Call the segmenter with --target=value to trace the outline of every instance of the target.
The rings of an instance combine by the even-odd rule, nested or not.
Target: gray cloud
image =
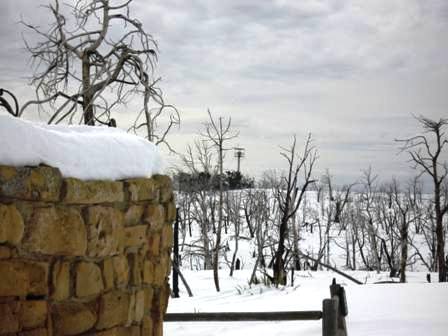
[[[162,85],[167,101],[176,105],[182,114],[183,124],[171,141],[180,152],[207,118],[207,107],[217,116],[231,116],[241,135],[235,143],[247,148],[243,168],[252,174],[260,174],[264,169],[285,167],[279,153],[279,145],[286,146],[294,133],[301,139],[312,131],[320,152],[320,169],[331,168],[335,177],[345,181],[358,178],[361,170],[370,165],[377,168],[380,175],[412,174],[404,156],[397,156],[397,146],[393,139],[414,134],[419,129],[411,114],[424,114],[432,118],[447,116],[448,97],[445,92],[448,85],[448,46],[444,40],[448,33],[448,2],[444,0],[320,1],[273,0],[269,1],[247,0],[211,1],[175,0],[134,0],[132,14],[139,17],[147,31],[151,32],[159,43],[160,57],[157,72],[162,78]],[[31,96],[32,89],[27,87],[24,77],[31,73],[21,39],[22,28],[17,22],[21,16],[42,25],[48,21],[45,11],[38,6],[46,1],[1,0],[0,9],[0,86],[13,88],[24,97]],[[126,123],[129,114],[123,112],[119,121]],[[229,167],[235,164],[228,156]]]

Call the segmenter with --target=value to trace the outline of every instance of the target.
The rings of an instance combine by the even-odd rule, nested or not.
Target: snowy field
[[[448,328],[447,306],[448,302],[448,283],[426,283],[426,273],[408,273],[408,284],[374,284],[374,282],[391,280],[386,274],[378,275],[374,272],[353,271],[348,273],[367,284],[357,285],[334,273],[321,271],[315,272],[302,271],[295,274],[294,287],[289,286],[279,289],[271,288],[261,285],[248,287],[249,270],[236,271],[233,278],[228,277],[228,270],[222,270],[220,274],[222,291],[217,294],[213,287],[213,271],[183,271],[195,296],[189,299],[181,284],[181,298],[170,300],[168,312],[256,311],[321,310],[322,300],[329,297],[329,286],[333,277],[346,288],[349,313],[347,321],[349,335],[364,336],[384,336],[388,335],[407,336],[446,336]],[[186,336],[201,335],[238,336],[242,335],[273,336],[322,335],[321,321],[282,322],[166,322],[164,336]],[[434,272],[431,278],[438,279]]]

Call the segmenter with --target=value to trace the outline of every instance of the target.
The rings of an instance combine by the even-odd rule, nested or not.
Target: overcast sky
[[[333,0],[327,1],[309,0],[155,0],[134,0],[131,14],[142,21],[146,30],[158,41],[160,52],[157,72],[162,78],[161,84],[167,102],[175,105],[181,113],[182,125],[170,138],[177,151],[182,151],[200,129],[207,116],[207,107],[216,116],[231,117],[235,128],[240,132],[240,137],[228,146],[244,146],[247,155],[242,164],[243,172],[258,175],[264,170],[285,168],[285,163],[279,154],[279,146],[289,146],[294,133],[301,142],[311,131],[319,152],[318,172],[328,169],[340,183],[356,180],[369,165],[384,180],[411,174],[406,155],[398,155],[398,146],[393,140],[417,133],[418,126],[412,115],[422,115],[435,119],[448,116],[448,1],[444,0]],[[48,21],[48,13],[38,6],[41,0],[0,0],[0,87],[13,89],[22,101],[33,93],[25,77],[30,75],[29,57],[23,49],[21,35],[23,28],[18,22],[21,15],[29,21],[44,24]],[[225,169],[236,169],[236,163],[229,152]]]

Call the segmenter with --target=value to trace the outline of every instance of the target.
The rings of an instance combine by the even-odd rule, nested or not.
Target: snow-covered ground
[[[331,272],[320,271],[316,272],[301,271],[295,273],[294,287],[271,288],[261,285],[248,287],[250,270],[236,271],[233,278],[228,276],[228,271],[223,269],[220,273],[221,292],[217,293],[213,287],[213,271],[183,271],[195,296],[190,299],[181,285],[181,298],[175,299],[171,298],[168,308],[169,312],[257,311],[321,310],[322,300],[329,297],[329,286],[333,277],[346,288],[349,313],[347,320],[348,334],[359,336],[387,336],[391,335],[404,336],[445,336],[448,332],[448,283],[426,283],[426,273],[408,272],[408,284],[373,284],[378,281],[390,280],[386,274],[377,274],[373,272],[354,271],[348,273],[367,284],[357,285],[342,277]],[[276,322],[165,322],[165,336],[191,336],[195,335],[244,336],[255,335],[260,336],[267,335],[271,336],[322,335],[321,321],[308,321]],[[431,278],[437,279],[435,272]]]
[[[189,298],[184,290],[181,294],[182,298],[170,300],[168,312],[202,312],[322,310],[322,300],[329,297],[329,286],[334,276],[345,287],[347,295],[349,314],[347,318],[348,334],[359,336],[384,336],[388,335],[407,336],[448,336],[448,283],[433,283],[439,278],[437,273],[431,273],[432,283],[426,281],[427,268],[416,255],[416,247],[426,259],[430,253],[423,232],[416,233],[414,225],[410,227],[408,264],[406,273],[407,283],[375,283],[380,282],[400,281],[398,278],[389,278],[389,272],[379,273],[366,271],[359,252],[359,245],[355,246],[356,271],[351,271],[346,262],[347,249],[346,244],[350,231],[341,228],[339,224],[333,222],[329,232],[330,242],[328,251],[329,255],[327,263],[337,267],[365,284],[358,285],[334,273],[321,270],[316,272],[304,271],[296,272],[293,288],[288,275],[288,286],[278,289],[261,285],[248,285],[254,263],[257,248],[255,239],[251,239],[246,224],[242,224],[237,255],[244,270],[234,272],[234,277],[228,277],[229,266],[235,247],[235,238],[233,224],[229,225],[228,232],[223,232],[222,242],[227,248],[222,252],[220,263],[221,268],[220,275],[221,292],[217,293],[214,288],[212,271],[202,271],[204,262],[201,253],[201,232],[198,224],[194,223],[191,236],[185,231],[180,240],[184,245],[181,253],[183,272],[192,288],[194,297]],[[277,322],[268,321],[264,322],[165,322],[165,335],[170,336],[179,335],[264,336],[322,335],[321,321],[309,321]],[[322,223],[321,232],[316,224],[313,231],[308,227],[300,226],[299,237],[299,247],[303,253],[315,257],[322,245],[325,229],[328,221],[314,191],[306,193],[307,199],[307,216],[313,215]],[[368,237],[364,237],[365,243],[364,254],[371,259]],[[268,235],[276,237],[278,229],[274,226],[269,228]],[[303,214],[303,206],[297,216],[303,224],[307,218]],[[265,249],[265,258],[268,262],[272,257],[269,249]],[[383,269],[388,269],[383,257]],[[399,260],[399,251],[395,250],[397,260]],[[353,251],[350,251],[350,263],[353,256]],[[211,240],[215,237],[210,233]],[[272,269],[266,269],[270,274]],[[257,278],[261,277],[258,271]]]

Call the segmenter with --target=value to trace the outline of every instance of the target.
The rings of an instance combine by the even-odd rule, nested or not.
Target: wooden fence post
[[[339,301],[337,297],[329,299],[324,299],[323,302],[322,330],[322,336],[337,336],[338,326],[338,311]]]
[[[330,290],[331,300],[336,300],[337,304],[336,311],[336,332],[333,334],[324,334],[324,336],[347,336],[347,330],[345,318],[348,314],[348,310],[345,292],[345,289],[340,285],[336,283],[336,279],[334,278],[330,286]],[[323,322],[325,319],[325,312],[323,312]]]

